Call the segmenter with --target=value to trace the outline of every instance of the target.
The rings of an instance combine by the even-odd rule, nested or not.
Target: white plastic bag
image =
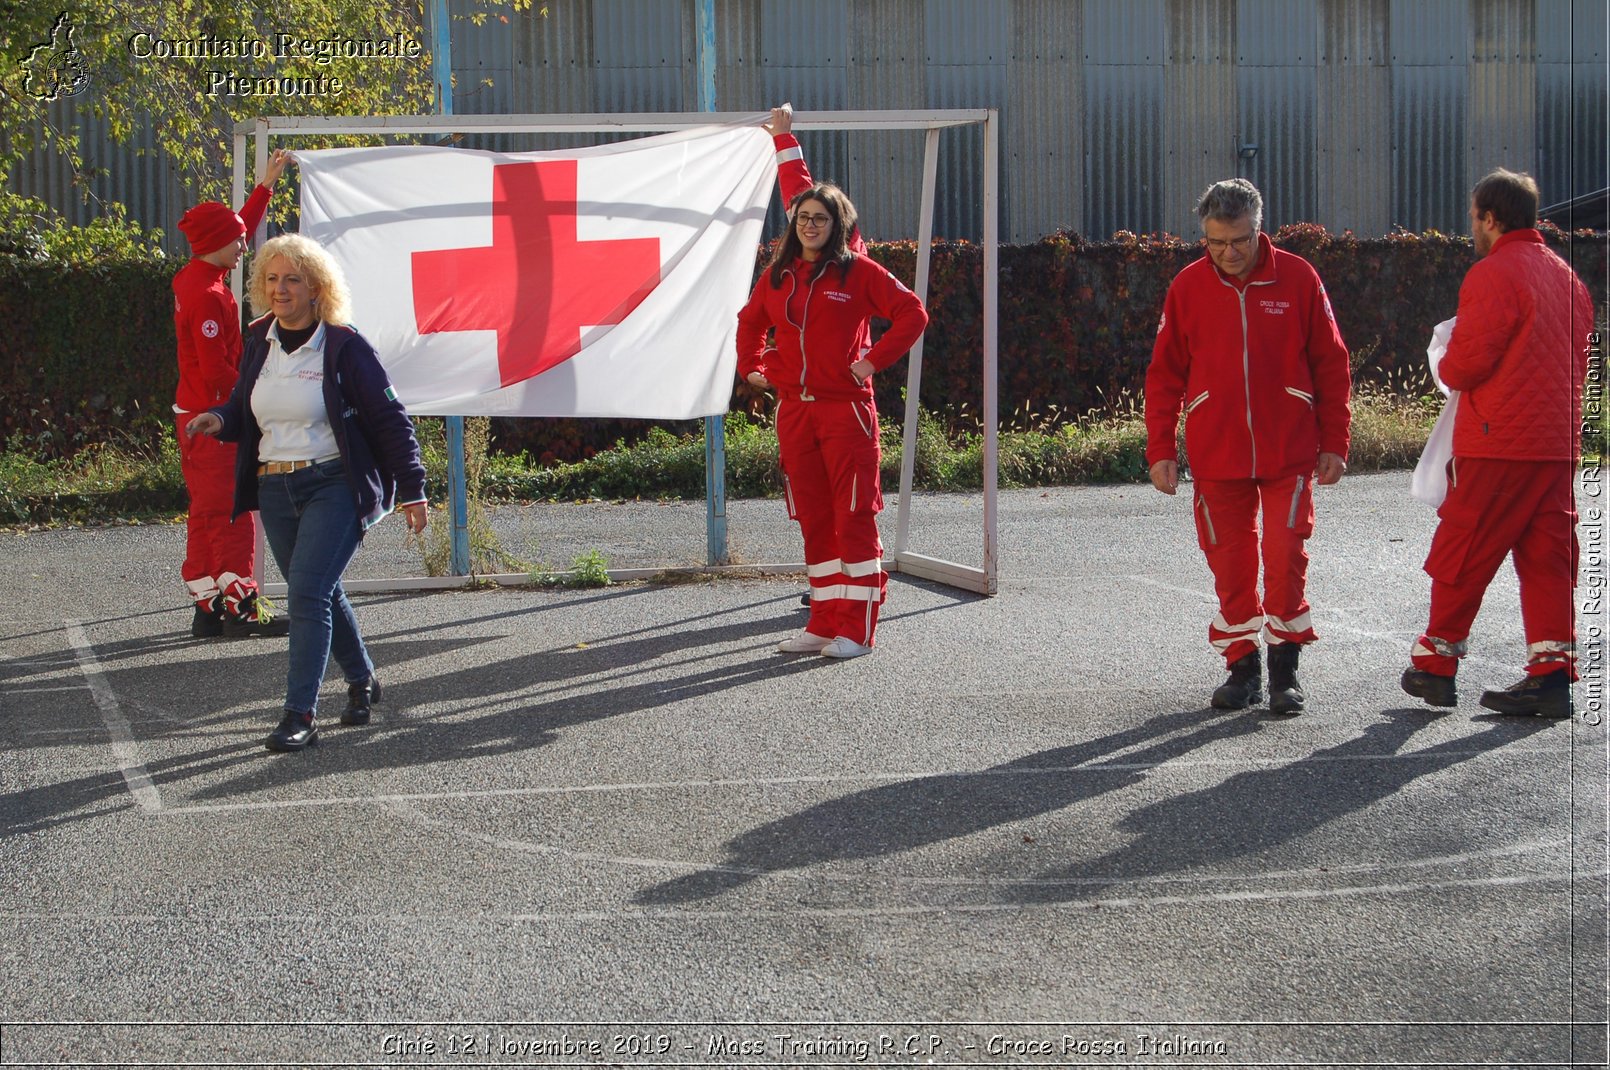
[[[1452,457],[1454,422],[1460,392],[1450,390],[1440,379],[1438,367],[1445,352],[1454,326],[1454,318],[1436,325],[1427,353],[1432,380],[1449,399],[1436,421],[1411,479],[1411,496],[1435,507],[1441,506],[1447,491],[1447,466]]]

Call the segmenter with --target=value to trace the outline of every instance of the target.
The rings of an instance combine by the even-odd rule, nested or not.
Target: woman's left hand
[[[875,367],[867,359],[863,358],[856,361],[850,365],[850,371],[856,380],[858,384],[864,385],[866,381],[875,371]]]
[[[424,502],[401,505],[397,510],[404,514],[406,526],[410,532],[417,534],[424,532],[428,522],[428,509]]]

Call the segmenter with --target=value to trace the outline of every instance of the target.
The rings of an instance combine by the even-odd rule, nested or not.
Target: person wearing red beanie
[[[190,634],[198,638],[285,634],[285,623],[262,620],[254,577],[256,529],[250,514],[237,523],[230,522],[235,476],[235,446],[204,436],[191,438],[182,429],[195,413],[226,401],[236,381],[242,345],[240,310],[226,279],[246,250],[246,236],[260,224],[278,180],[292,156],[281,149],[272,155],[263,178],[238,214],[217,200],[200,203],[186,212],[177,225],[191,246],[192,259],[173,279],[179,379],[174,408],[182,472],[189,496],[186,555],[180,572],[195,605]]]

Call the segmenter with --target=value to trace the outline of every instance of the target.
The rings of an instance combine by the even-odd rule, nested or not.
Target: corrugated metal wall
[[[137,130],[130,145],[120,146],[111,139],[106,121],[79,113],[69,98],[49,105],[50,122],[58,128],[80,125],[84,158],[93,171],[80,185],[66,159],[52,152],[39,151],[13,175],[12,190],[47,202],[74,225],[85,225],[104,215],[103,202],[120,202],[126,206],[129,218],[145,228],[169,227],[184,213],[191,199],[174,176],[166,154],[158,147],[153,129]],[[28,132],[37,145],[42,138],[42,125]]]
[[[1392,62],[1391,121],[1392,141],[1392,223],[1413,230],[1434,229],[1459,233],[1466,229],[1468,109],[1472,39],[1468,0],[1392,0],[1389,19],[1389,44]]]
[[[1603,132],[1610,127],[1606,86],[1606,43],[1610,30],[1610,5],[1589,0],[1536,0],[1536,101],[1537,177],[1547,201],[1559,201],[1610,185],[1610,166]]]
[[[1316,171],[1319,203],[1318,219],[1337,232],[1351,230],[1360,235],[1380,235],[1391,225],[1391,168],[1385,165],[1391,158],[1390,124],[1382,120],[1391,109],[1391,83],[1388,48],[1389,0],[1323,0],[1319,6],[1320,40],[1317,73]]]
[[[1028,241],[1062,227],[1102,238],[1119,229],[1196,235],[1194,199],[1211,180],[1244,173],[1265,191],[1268,226],[1305,219],[1371,236],[1395,227],[1463,232],[1469,186],[1500,164],[1536,174],[1548,202],[1607,186],[1606,2],[1600,0],[793,0],[717,0],[717,108],[756,112],[788,99],[801,111],[996,107],[1001,113],[1001,234],[1006,241]],[[693,110],[696,0],[552,0],[546,19],[531,12],[454,25],[455,110],[467,114]],[[911,238],[917,226],[923,138],[919,132],[803,132],[812,171],[851,192],[871,238]],[[187,203],[160,154],[108,148],[96,123],[87,123],[96,197],[124,201],[142,223],[170,228]],[[936,234],[975,239],[981,234],[981,130],[963,129],[942,134]],[[42,155],[13,178],[14,189],[48,199],[80,223],[92,218],[62,162]],[[598,135],[500,135],[466,143],[514,151],[591,143]],[[450,0],[456,15],[472,12],[475,0]],[[74,121],[70,102],[58,106],[60,121]]]
[[[1193,234],[1197,229],[1194,207],[1197,197],[1212,183],[1238,174],[1237,140],[1238,124],[1237,70],[1233,62],[1236,51],[1236,0],[1186,0],[1170,4],[1165,93],[1169,104],[1164,113],[1165,161],[1162,229],[1178,234]]]
[[[1011,128],[1011,137],[1002,140],[999,176],[1007,195],[1001,230],[1007,241],[1017,240],[1014,235],[1038,235],[1058,229],[1082,230],[1085,187],[1082,123],[1084,101],[1081,30],[1085,0],[1013,0],[1011,11],[1012,55],[1007,70],[1007,99],[1002,115]]]
[[[1103,238],[1120,229],[1146,233],[1164,229],[1165,130],[1160,120],[1166,111],[1167,0],[1134,0],[1124,5],[1087,0],[1083,7],[1082,47],[1084,106],[1078,133],[1084,145],[1084,199],[1081,232]],[[1023,240],[1011,234],[1006,240]]]
[[[974,0],[927,0],[924,24],[926,106],[937,108],[993,108],[1002,112],[1001,142],[1006,143],[1012,136],[1005,116],[1008,93],[1007,72],[1012,51],[1012,7],[1001,3],[979,3]],[[954,129],[940,138],[938,183],[954,193],[936,206],[935,235],[977,238],[982,232],[982,126]],[[1000,194],[1000,219],[1011,218],[1011,187],[1004,184]],[[921,195],[921,173],[919,168],[902,187]]]
[[[915,109],[925,106],[925,5],[922,0],[852,0],[847,19],[849,58],[846,73],[846,107],[853,109]],[[918,132],[896,132],[859,132],[846,137],[850,164],[836,179],[849,193],[861,212],[867,237],[889,239],[915,237],[920,206],[920,173],[924,136]],[[940,207],[936,214],[943,220],[946,208]]]

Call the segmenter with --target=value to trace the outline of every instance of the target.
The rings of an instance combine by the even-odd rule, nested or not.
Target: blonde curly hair
[[[260,316],[271,311],[272,306],[264,276],[269,262],[279,257],[285,258],[294,270],[303,275],[314,299],[315,316],[325,323],[343,325],[350,323],[350,292],[341,269],[332,256],[317,242],[298,234],[285,234],[271,239],[255,252],[247,288],[249,298],[255,314]]]

